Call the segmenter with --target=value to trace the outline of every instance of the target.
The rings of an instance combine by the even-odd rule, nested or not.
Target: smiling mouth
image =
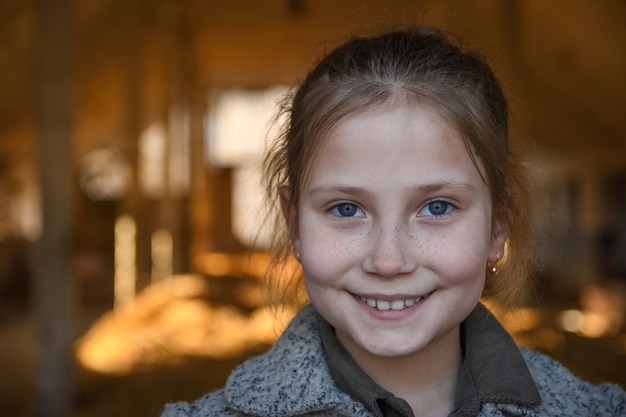
[[[427,297],[425,296],[420,296],[413,298],[402,299],[389,301],[390,300],[380,300],[361,296],[360,299],[364,302],[370,307],[375,308],[381,311],[387,311],[389,310],[400,311],[413,306],[421,301]]]

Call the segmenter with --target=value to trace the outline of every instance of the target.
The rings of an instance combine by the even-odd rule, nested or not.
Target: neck
[[[339,340],[362,370],[384,389],[405,400],[410,404],[415,414],[421,416],[434,416],[447,415],[453,408],[458,377],[462,359],[462,354],[460,340],[460,328],[457,327],[423,349],[410,355],[399,357],[383,357],[374,355],[356,346],[351,339],[337,335]]]

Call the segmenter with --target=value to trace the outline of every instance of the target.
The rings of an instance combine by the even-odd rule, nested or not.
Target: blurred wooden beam
[[[35,415],[42,417],[59,417],[71,415],[74,379],[73,362],[72,289],[69,264],[70,258],[72,196],[71,169],[72,106],[70,93],[71,81],[71,35],[70,0],[38,0],[38,41],[36,53],[38,132],[37,138],[39,181],[41,196],[43,223],[42,235],[37,243],[33,271],[33,294],[38,352],[35,381]]]

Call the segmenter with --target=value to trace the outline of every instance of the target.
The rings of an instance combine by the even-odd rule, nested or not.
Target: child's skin
[[[302,185],[298,207],[289,204],[289,190],[282,190],[282,204],[296,256],[302,264],[307,291],[313,305],[334,328],[338,339],[362,369],[383,388],[408,401],[415,411],[451,412],[461,359],[460,324],[477,304],[483,289],[487,262],[494,265],[502,255],[507,234],[506,228],[492,218],[492,202],[489,189],[469,155],[460,134],[431,107],[396,99],[343,119],[325,137],[312,161],[307,182]]]

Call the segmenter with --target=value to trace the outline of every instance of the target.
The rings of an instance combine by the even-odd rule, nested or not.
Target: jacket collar
[[[541,401],[537,389],[520,351],[510,336],[502,327],[495,318],[482,304],[478,304],[461,326],[461,335],[463,343],[464,357],[457,386],[454,410],[452,416],[457,417],[477,415],[483,403],[492,403],[506,405],[520,406],[529,410],[538,405]],[[339,387],[364,404],[375,414],[380,415],[381,402],[394,407],[403,407],[402,401],[398,402],[393,395],[382,388],[377,384],[359,368],[335,337],[332,327],[327,323],[321,323],[321,337],[327,356],[331,374]],[[410,416],[410,412],[402,411]]]
[[[229,404],[240,411],[253,415],[291,416],[314,411],[328,410],[338,407],[346,407],[366,415],[363,406],[338,389],[328,367],[320,335],[321,317],[310,304],[299,312],[279,339],[267,353],[247,361],[232,372],[225,386],[225,397]],[[484,306],[478,305],[462,326],[465,357],[458,386],[466,387],[457,392],[454,415],[476,415],[482,403],[489,403],[514,415],[524,410],[525,415],[533,415],[532,408],[540,404],[541,399],[523,358],[513,340]]]
[[[464,346],[464,359],[460,375],[455,403],[455,415],[474,415],[478,410],[481,403],[492,403],[511,406],[515,409],[519,407],[525,408],[529,411],[541,404],[541,398],[525,361],[519,349],[511,337],[483,304],[478,304],[461,326],[461,335]]]
[[[358,408],[363,408],[336,387],[328,368],[321,344],[319,333],[319,327],[321,316],[309,305],[301,310],[291,322],[285,332],[267,353],[247,361],[232,372],[225,386],[225,397],[229,405],[243,412],[254,415],[291,416],[313,411],[328,410],[351,403]]]

